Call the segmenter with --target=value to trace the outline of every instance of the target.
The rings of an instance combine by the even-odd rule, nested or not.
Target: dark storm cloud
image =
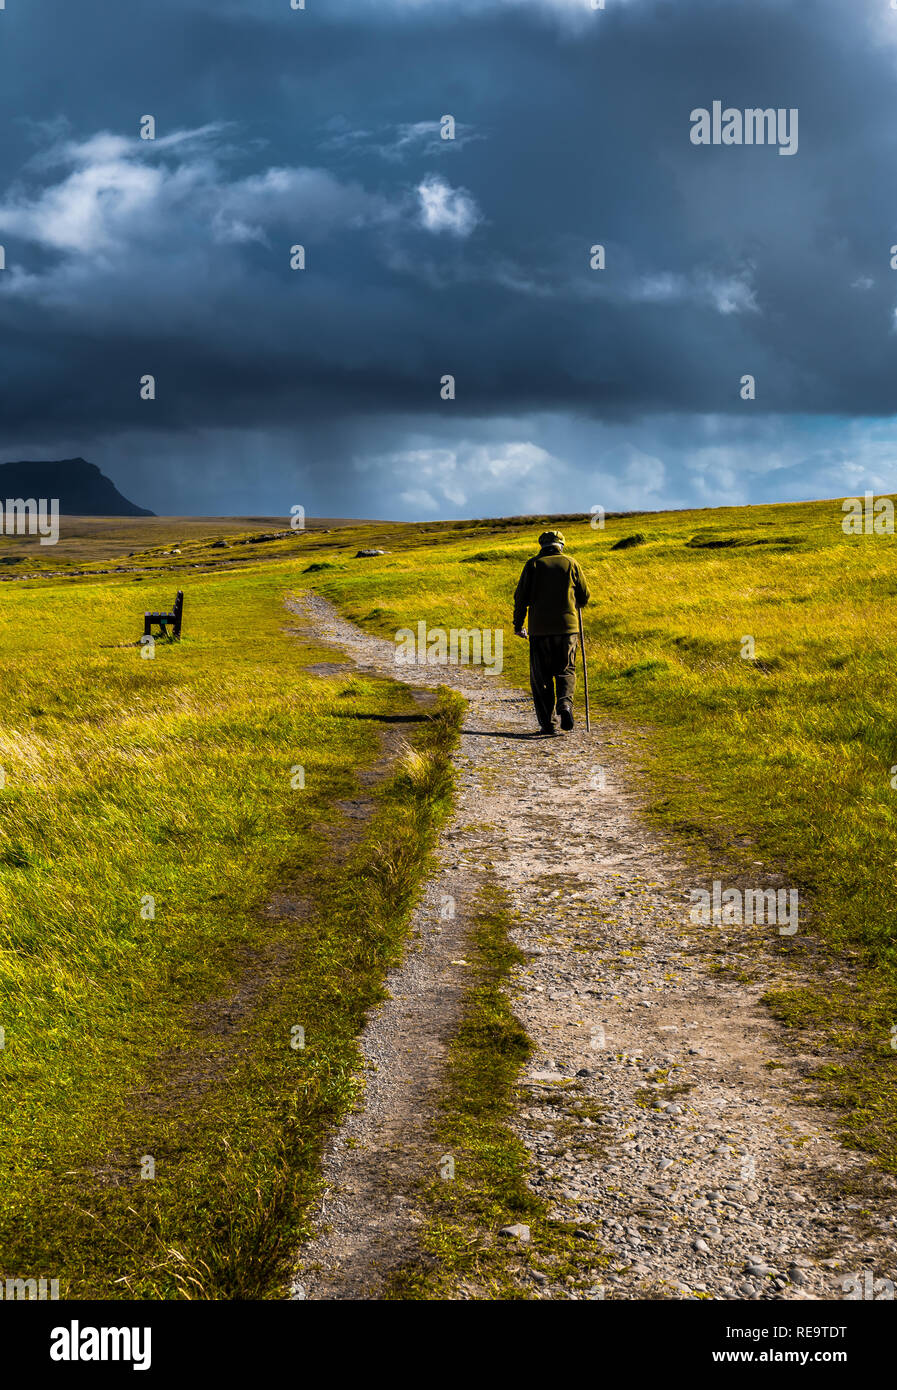
[[[889,247],[897,238],[893,169],[897,50],[884,7],[869,0],[822,0],[810,10],[797,0],[608,1],[604,12],[573,5],[347,5],[293,12],[288,5],[164,3],[49,5],[1,13],[4,135],[0,157],[0,231],[8,266],[0,280],[4,457],[24,443],[114,459],[117,440],[130,442],[114,476],[176,490],[184,507],[228,511],[244,485],[246,460],[269,459],[252,472],[276,496],[301,481],[324,509],[378,501],[370,467],[396,482],[375,513],[470,507],[475,495],[499,509],[518,511],[515,482],[552,501],[587,488],[588,470],[656,503],[701,500],[700,425],[681,439],[672,418],[729,417],[727,478],[741,449],[768,440],[767,411],[794,435],[807,415],[886,416],[894,411],[897,352]],[[798,109],[799,152],[786,158],[770,147],[700,148],[689,142],[689,113],[720,99],[726,106]],[[815,438],[786,465],[820,480],[851,466],[862,441],[836,448],[820,474]],[[708,490],[752,495],[761,467]],[[438,120],[448,112],[459,122],[456,142],[439,139]],[[155,115],[158,140],[139,141],[138,119]],[[589,269],[589,246],[606,245],[607,269]],[[140,401],[137,381],[153,373],[158,399]],[[307,270],[289,270],[292,243],[306,246]],[[743,374],[757,377],[757,402],[739,399]],[[457,400],[439,400],[442,374],[456,376]]]

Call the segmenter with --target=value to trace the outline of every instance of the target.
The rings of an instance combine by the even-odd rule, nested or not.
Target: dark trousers
[[[532,695],[536,713],[540,726],[545,729],[552,724],[556,705],[565,700],[572,700],[575,692],[575,664],[578,639],[576,634],[561,633],[542,636],[530,636],[530,674]]]

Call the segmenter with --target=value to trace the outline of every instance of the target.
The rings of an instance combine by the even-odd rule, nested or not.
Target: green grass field
[[[404,926],[449,789],[447,763],[456,718],[450,701],[413,726],[420,756],[400,758],[390,780],[376,791],[365,838],[352,844],[336,801],[357,792],[356,772],[379,754],[376,715],[419,712],[403,687],[391,683],[309,675],[282,602],[290,579],[281,567],[193,578],[181,644],[157,643],[153,659],[126,642],[141,631],[144,596],[155,606],[171,595],[124,583],[8,585],[0,629],[5,710],[2,749],[0,1012],[5,1120],[0,1139],[0,1245],[4,1275],[57,1277],[68,1296],[262,1296],[276,1288],[302,1228],[323,1137],[354,1097],[355,1038],[388,966],[400,954]],[[287,885],[293,896],[281,912],[273,895]]]
[[[418,707],[397,683],[307,674],[303,664],[320,657],[287,632],[286,594],[312,584],[363,626],[390,638],[404,626],[504,628],[506,678],[526,686],[526,647],[511,636],[511,592],[544,518],[316,531],[224,550],[213,529],[183,535],[182,555],[165,555],[158,524],[128,534],[129,572],[65,579],[66,568],[95,572],[121,562],[122,537],[98,525],[46,579],[5,583],[0,611],[0,667],[5,695],[0,800],[0,1018],[6,1123],[0,1136],[2,1275],[58,1277],[70,1296],[257,1297],[277,1295],[314,1191],[322,1140],[355,1098],[356,1035],[395,958],[450,794],[448,764],[459,704],[445,695],[435,717],[411,726],[424,758],[402,761],[373,794],[370,819],[358,843],[347,839],[339,800],[357,793],[357,774],[379,753],[376,714],[411,713]],[[762,884],[773,871],[802,892],[802,926],[794,940],[757,943],[795,976],[768,1003],[820,1057],[817,1088],[841,1108],[847,1137],[897,1171],[897,924],[896,703],[895,538],[844,535],[839,502],[822,503],[610,518],[602,531],[575,517],[560,522],[593,587],[586,618],[593,709],[631,730],[656,820],[682,839],[701,883],[709,872],[731,884]],[[144,607],[168,606],[178,585],[186,590],[184,641],[143,660],[136,643]],[[468,1061],[459,1038],[452,1084],[457,1109],[476,1077],[492,1075],[488,1058]],[[389,555],[356,561],[356,548],[380,544]],[[306,1028],[306,1047],[289,1046],[294,1026]],[[615,542],[638,533],[645,543],[615,551]],[[295,766],[305,767],[305,789],[290,784]]]

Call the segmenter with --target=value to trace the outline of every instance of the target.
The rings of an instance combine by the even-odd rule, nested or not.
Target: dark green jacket
[[[577,607],[586,606],[590,596],[590,591],[582,571],[576,561],[553,547],[547,547],[525,564],[514,597],[514,629],[521,629],[525,624],[526,613],[529,609],[528,633],[533,637],[578,632]]]

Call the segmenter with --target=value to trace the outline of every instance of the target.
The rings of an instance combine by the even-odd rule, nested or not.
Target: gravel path
[[[846,1297],[845,1281],[858,1274],[859,1297],[892,1297],[897,1277],[897,1185],[837,1142],[835,1118],[811,1101],[801,1073],[820,1059],[793,1057],[759,999],[774,980],[774,968],[752,934],[776,928],[701,928],[688,921],[688,873],[669,844],[647,829],[611,724],[553,739],[534,738],[531,702],[496,678],[465,667],[396,667],[393,643],[364,634],[316,594],[290,602],[321,642],[335,645],[361,666],[423,686],[452,685],[470,701],[457,758],[457,811],[440,840],[439,871],[415,916],[406,961],[387,981],[391,998],[373,1015],[361,1039],[366,1063],[366,1100],[328,1147],[318,1238],[302,1252],[293,1298],[376,1298],[380,1279],[414,1248],[414,1183],[439,1162],[427,1129],[445,1050],[463,1000],[466,910],[489,880],[504,887],[520,925],[514,937],[530,958],[512,978],[513,1010],[536,1045],[515,1127],[532,1156],[531,1184],[559,1219],[576,1223],[610,1264],[589,1292],[550,1283],[532,1288],[533,1297],[789,1299]],[[765,965],[749,983],[713,972],[711,950]],[[448,897],[455,903],[454,919],[443,916]]]

